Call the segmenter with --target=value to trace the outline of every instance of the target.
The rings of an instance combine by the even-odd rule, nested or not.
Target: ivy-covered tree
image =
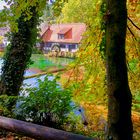
[[[42,16],[43,10],[46,6],[48,0],[36,0],[32,1],[28,0],[4,0],[10,7],[10,9],[6,8],[0,12],[1,20],[1,25],[7,24],[8,23],[10,27],[11,31],[10,38],[10,45],[9,45],[4,58],[4,64],[2,69],[2,73],[0,83],[0,94],[14,95],[18,95],[19,90],[21,85],[22,85],[24,72],[27,67],[28,67],[30,60],[30,59],[32,52],[33,46],[34,46],[36,42],[37,32],[37,27],[39,22],[39,18]],[[60,14],[60,10],[65,0],[60,0],[62,1],[55,0],[57,1],[50,1],[52,2],[54,11],[58,14]]]
[[[11,28],[11,33],[9,37],[10,39],[10,44],[7,48],[6,55],[5,53],[4,59],[0,84],[0,94],[14,95],[18,95],[19,94],[20,86],[22,85],[24,72],[25,70],[28,66],[30,62],[30,58],[32,53],[33,46],[35,45],[37,36],[37,28],[41,14],[40,10],[42,11],[46,2],[45,0],[40,1],[38,0],[31,2],[26,0],[20,1],[22,0],[14,0],[10,7],[10,9],[5,9],[5,14],[6,12],[13,16],[9,17],[9,20],[7,16],[8,21],[5,22],[9,23],[9,25]],[[11,3],[11,1],[8,2]]]
[[[34,16],[29,20],[25,21],[25,17],[28,16],[24,13],[21,15],[17,22],[18,26],[18,31],[16,32],[12,32],[10,36],[10,40],[11,42],[7,49],[7,51],[5,55],[4,60],[2,71],[0,87],[0,92],[1,94],[14,95],[18,95],[19,89],[22,83],[23,79],[24,71],[27,67],[29,63],[30,58],[32,51],[33,46],[35,45],[35,41],[37,34],[37,28],[36,30],[37,22],[38,18],[36,14],[35,7],[32,7],[30,11]]]

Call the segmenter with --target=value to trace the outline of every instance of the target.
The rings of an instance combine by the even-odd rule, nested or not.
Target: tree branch
[[[131,34],[134,38],[136,40],[137,42],[137,40],[134,34],[131,29],[130,29],[128,25],[127,26],[127,27]]]
[[[131,22],[133,26],[137,28],[139,31],[140,29],[129,17],[127,17],[130,22]]]

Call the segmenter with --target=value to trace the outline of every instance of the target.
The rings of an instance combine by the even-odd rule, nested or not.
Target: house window
[[[76,49],[76,45],[74,44],[70,44],[69,43],[68,48],[70,52],[72,51],[75,51]]]
[[[58,34],[58,39],[64,39],[64,34]]]
[[[72,44],[68,46],[70,47],[68,48],[72,49],[76,49],[76,45],[74,44]]]
[[[65,48],[67,47],[63,44],[61,44],[60,46],[61,48]]]

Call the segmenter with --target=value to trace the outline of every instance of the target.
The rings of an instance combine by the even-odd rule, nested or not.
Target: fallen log
[[[24,77],[24,81],[26,79],[28,79],[41,76],[48,74],[57,73],[58,72],[65,71],[67,69],[65,68],[61,68],[63,69],[58,69],[50,71],[38,73],[33,75]]]
[[[63,71],[67,71],[73,68],[68,68],[66,64],[65,68],[57,69],[49,71],[41,72],[30,76],[26,76],[25,75],[24,80],[36,77],[43,76],[43,75],[55,73]],[[85,65],[79,65],[79,67],[83,66]]]
[[[36,124],[31,123],[17,120],[13,119],[0,116],[0,128],[19,134],[40,140],[97,140],[93,138],[89,138],[81,135],[75,134],[68,132],[47,127],[38,125]]]

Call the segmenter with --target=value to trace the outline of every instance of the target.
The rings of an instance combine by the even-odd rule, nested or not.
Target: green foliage
[[[21,16],[23,13],[28,16],[26,16],[24,17],[24,21],[29,21],[33,16],[32,12],[31,11],[31,7],[36,7],[36,11],[40,17],[43,13],[43,9],[44,9],[46,4],[46,0],[32,0],[34,1],[26,0],[7,0],[5,1],[9,6],[11,8],[6,8],[0,12],[1,18],[0,22],[2,25],[5,24],[7,25],[7,22],[10,26],[10,28],[12,32],[17,32],[18,30],[18,20]]]
[[[61,22],[80,22],[85,23],[88,25],[86,26],[90,25],[86,23],[89,23],[92,21],[97,19],[98,12],[97,14],[96,11],[99,7],[100,3],[100,1],[94,0],[95,1],[91,0],[81,0],[83,1],[79,0],[75,1],[73,0],[69,0],[67,4],[66,2],[64,6],[62,9],[62,15],[61,13],[60,17]],[[91,26],[95,26],[94,25],[90,24]],[[94,23],[97,24],[97,22]],[[95,13],[94,11],[95,9]]]
[[[61,89],[59,84],[57,82],[58,77],[54,78],[53,80],[49,80],[50,75],[47,75],[43,81],[39,79],[38,80],[38,87],[28,87],[25,91],[21,91],[23,92],[23,97],[22,97],[18,100],[19,104],[18,108],[16,110],[17,114],[17,118],[24,120],[29,119],[33,122],[57,128],[60,127],[65,121],[66,123],[67,115],[73,108],[70,104],[72,102],[71,99],[72,95],[70,90],[68,89]],[[26,96],[24,96],[28,93],[30,95]]]
[[[80,102],[85,100],[91,102],[97,103],[97,99],[99,103],[103,102],[106,98],[105,94],[106,90],[105,79],[105,73],[104,62],[101,57],[101,53],[103,55],[105,43],[105,38],[102,38],[104,32],[100,30],[103,28],[103,23],[101,27],[101,22],[103,19],[104,12],[105,10],[105,6],[101,5],[101,1],[93,0],[82,0],[73,1],[75,0],[70,0],[66,3],[62,9],[62,13],[60,17],[60,22],[68,23],[70,22],[71,23],[75,22],[77,23],[81,22],[86,24],[86,32],[84,33],[82,42],[78,52],[77,51],[77,56],[76,60],[70,67],[74,68],[73,69],[73,77],[75,77],[71,80],[72,81],[65,84],[71,86],[76,99],[75,100]]]
[[[100,11],[101,23],[100,22],[101,28],[100,26],[102,34],[102,38],[100,44],[99,45],[100,51],[102,58],[105,58],[106,46],[105,48],[106,44],[106,39],[105,35],[106,27],[106,21],[107,23],[106,19],[107,21],[106,17],[107,19],[106,10],[106,4],[103,2],[100,7]]]
[[[42,53],[35,45],[32,50],[32,54],[42,54]]]
[[[17,99],[17,96],[13,96],[1,95],[0,98],[0,115],[2,116],[13,117],[14,116],[13,113],[13,109],[15,108],[15,104]]]
[[[139,112],[140,112],[140,91],[138,91],[134,94],[133,99],[133,109]]]
[[[129,67],[132,72],[137,72],[135,71],[139,72],[138,71],[137,67],[136,67],[138,63],[138,59],[131,59],[133,60],[129,61]]]
[[[29,20],[25,20],[26,17],[28,17],[28,13],[25,12],[27,11],[23,11],[20,16],[16,21],[18,29],[18,31],[12,31],[9,35],[10,44],[7,46],[7,50],[5,54],[3,63],[1,79],[1,85],[0,94],[14,95],[18,95],[19,93],[20,86],[22,85],[24,72],[26,68],[30,65],[30,59],[32,52],[33,46],[35,45],[38,32],[37,26],[39,23],[39,13],[35,10],[37,10],[37,7],[33,6],[29,6],[30,14],[32,14],[32,16]]]
[[[63,9],[64,4],[68,2],[68,0],[55,0],[52,6],[53,11],[53,15],[56,17],[58,17],[61,13],[62,7]]]
[[[89,124],[86,126],[87,125],[83,125],[82,119],[83,118],[79,115],[76,116],[73,112],[71,112],[68,117],[68,122],[69,122],[71,123],[67,123],[64,127],[64,128],[66,131],[75,132],[73,133],[84,135],[90,137],[94,137],[102,139],[104,138],[104,131],[102,130],[99,131],[95,130],[94,128],[94,131],[92,126],[89,126]],[[97,129],[97,125],[99,124],[95,124],[94,123],[98,123],[96,122],[93,121],[92,123],[93,123],[92,125],[96,125],[96,129]],[[89,119],[88,122],[89,123]],[[99,123],[101,122],[98,122]]]
[[[43,22],[51,24],[55,23],[56,19],[55,15],[54,17],[54,13],[53,6],[51,5],[46,5],[46,9],[45,7],[43,14],[44,13],[42,17]]]

